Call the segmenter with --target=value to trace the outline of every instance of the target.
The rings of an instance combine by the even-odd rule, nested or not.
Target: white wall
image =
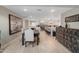
[[[79,8],[76,8],[72,9],[63,13],[61,16],[61,24],[64,28],[65,26],[65,17],[71,16],[72,15],[79,14]],[[79,29],[79,22],[69,22],[68,24],[70,28]]]
[[[17,15],[15,13],[11,12],[7,9],[1,6],[0,7],[0,24],[1,36],[1,42],[3,47],[6,43],[7,43],[13,39],[11,38],[15,38],[16,35],[9,35],[9,16],[7,15],[12,14]]]
[[[23,23],[23,29],[25,29],[29,26],[27,18],[26,21],[24,18]]]
[[[61,15],[55,16],[51,15],[53,16],[51,16],[47,18],[42,18],[40,22],[45,24],[50,25],[51,22],[52,25],[56,25],[60,26],[61,24]]]

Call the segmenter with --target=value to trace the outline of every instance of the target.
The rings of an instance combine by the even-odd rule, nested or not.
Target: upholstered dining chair
[[[25,30],[25,34],[24,39],[25,37],[25,47],[27,47],[27,43],[31,43],[33,47],[34,43],[34,31],[30,28],[29,28]]]

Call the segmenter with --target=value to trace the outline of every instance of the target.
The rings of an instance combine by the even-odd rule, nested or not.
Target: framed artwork
[[[21,18],[17,17],[13,15],[9,14],[9,34],[12,35],[13,34],[21,31],[23,24],[21,23],[23,23]]]
[[[73,15],[65,18],[65,22],[79,22],[79,14],[75,14],[77,15]]]

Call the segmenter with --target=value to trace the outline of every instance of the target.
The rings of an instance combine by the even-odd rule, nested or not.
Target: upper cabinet
[[[78,22],[79,20],[79,14],[75,14],[77,15],[73,15],[65,18],[65,22]]]

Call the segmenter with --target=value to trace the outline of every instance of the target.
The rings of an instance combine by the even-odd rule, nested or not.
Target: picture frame
[[[23,23],[21,18],[18,17],[13,15],[9,14],[9,35],[11,35],[21,31],[23,24],[21,23]]]
[[[78,22],[79,20],[79,14],[75,14],[77,15],[73,15],[65,18],[65,22]]]

